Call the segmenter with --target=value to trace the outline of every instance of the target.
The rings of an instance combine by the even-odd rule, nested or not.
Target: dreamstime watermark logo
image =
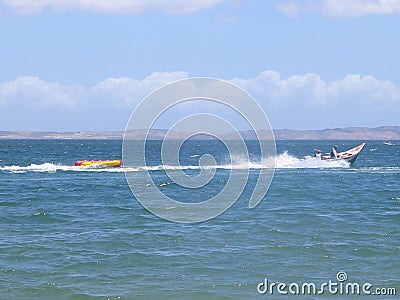
[[[204,188],[214,177],[218,166],[217,161],[211,154],[204,154],[198,159],[199,174],[191,176],[180,167],[162,169],[173,183],[186,189],[187,194],[181,193],[178,200],[165,194],[154,181],[146,162],[149,154],[147,144],[154,125],[160,118],[170,110],[180,105],[184,107],[201,101],[218,105],[222,109],[232,111],[243,119],[250,127],[259,149],[259,161],[264,166],[259,169],[249,201],[249,208],[255,207],[265,196],[271,183],[274,173],[276,149],[274,135],[267,117],[257,101],[245,91],[232,83],[223,80],[208,78],[189,78],[170,83],[154,91],[142,100],[132,113],[125,130],[122,155],[125,168],[132,167],[143,167],[140,172],[125,171],[125,175],[130,188],[135,197],[147,210],[156,215],[167,220],[183,223],[193,223],[208,220],[217,216],[227,210],[242,194],[249,179],[249,170],[230,168],[229,178],[219,193],[204,201],[195,203],[185,202],[198,189]],[[179,157],[182,146],[188,139],[193,138],[197,135],[207,135],[222,142],[230,157],[233,165],[233,158],[238,157],[250,161],[248,147],[240,131],[221,113],[193,113],[179,118],[168,130],[162,141],[161,155],[162,166],[180,166],[180,161]],[[181,132],[179,143],[175,140],[172,133]],[[229,131],[229,138],[221,133]]]
[[[396,295],[396,288],[390,287],[389,288],[383,287],[374,287],[370,282],[360,283],[352,282],[348,281],[348,277],[346,272],[341,271],[336,274],[336,280],[332,281],[332,280],[318,284],[312,282],[296,283],[271,282],[266,278],[257,285],[257,292],[260,294],[267,294],[272,295],[276,294],[283,295],[321,295],[325,293],[328,293],[332,295],[386,295],[391,296]]]

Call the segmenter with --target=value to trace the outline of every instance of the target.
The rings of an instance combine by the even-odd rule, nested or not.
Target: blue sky
[[[0,130],[38,130],[61,131],[84,130],[123,130],[133,109],[148,93],[165,84],[182,78],[203,76],[225,79],[239,85],[256,98],[269,118],[273,128],[318,129],[354,126],[375,127],[385,125],[400,125],[400,0],[319,0],[295,1],[195,0],[189,1],[177,0],[165,1],[125,0],[102,1],[86,0],[54,1],[0,0]],[[198,107],[187,108],[188,113],[196,112]]]

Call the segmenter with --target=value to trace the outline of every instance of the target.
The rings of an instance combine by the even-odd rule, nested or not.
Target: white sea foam
[[[64,165],[59,165],[51,163],[45,163],[41,164],[31,164],[28,166],[21,166],[15,165],[0,167],[0,171],[6,171],[14,173],[38,172],[43,172],[52,173],[58,171],[64,171],[93,172],[114,171],[121,172],[125,171],[121,168],[109,169],[104,168],[88,167],[84,167]]]
[[[0,171],[6,171],[14,173],[39,172],[45,172],[52,173],[58,171],[91,172],[111,172],[115,173],[126,172],[156,171],[163,170],[198,170],[202,168],[207,169],[255,169],[270,168],[274,165],[272,157],[261,162],[248,161],[246,158],[237,157],[232,159],[233,163],[231,164],[222,164],[215,166],[183,165],[176,166],[168,165],[144,166],[129,166],[113,168],[104,168],[97,166],[84,167],[80,166],[60,165],[51,163],[35,164],[31,164],[28,166],[20,166],[16,165],[0,167]],[[312,157],[306,158],[297,158],[285,152],[276,156],[275,159],[275,167],[279,169],[316,168],[345,168],[350,167],[348,163],[342,160],[333,161],[325,160],[320,160]]]
[[[32,164],[28,166],[18,166],[14,165],[10,166],[0,167],[0,170],[9,171],[15,173],[24,173],[29,171],[34,172],[53,172],[57,171],[57,169],[55,165],[51,163],[46,163],[42,164]]]
[[[277,155],[276,160],[276,168],[347,168],[351,165],[349,163],[343,160],[322,160],[314,157],[300,158],[300,159],[290,155],[286,151],[282,154]]]
[[[381,174],[390,173],[399,173],[400,171],[400,167],[396,167],[386,166],[384,167],[380,166],[377,166],[373,167],[363,167],[356,170],[360,172],[371,173],[383,173]]]

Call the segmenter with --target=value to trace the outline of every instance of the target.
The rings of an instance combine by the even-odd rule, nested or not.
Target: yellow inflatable
[[[120,167],[122,164],[122,160],[85,160],[83,161],[77,161],[75,162],[75,166],[90,166],[109,167]]]

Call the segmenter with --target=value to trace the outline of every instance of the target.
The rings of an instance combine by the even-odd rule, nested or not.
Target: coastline
[[[316,130],[275,129],[274,134],[276,140],[400,140],[400,126],[382,126],[377,128],[359,127],[352,127]],[[117,140],[122,139],[124,135],[124,131],[70,131],[68,132],[42,131],[12,130],[10,131],[0,131],[0,140],[25,139],[50,139],[71,140],[75,139],[80,140]],[[161,129],[152,129],[148,135],[148,139],[153,140],[162,140],[165,135],[168,131]],[[146,133],[146,130],[136,130],[126,133],[131,139],[142,139]],[[171,132],[169,135],[171,139],[177,140],[181,140],[188,136],[187,133],[177,132]],[[256,137],[253,131],[239,131],[245,140],[254,140]],[[222,138],[229,139],[232,135],[229,133],[221,134]],[[266,132],[261,132],[261,139],[266,138],[269,136]],[[198,139],[210,139],[206,136],[199,136]]]

